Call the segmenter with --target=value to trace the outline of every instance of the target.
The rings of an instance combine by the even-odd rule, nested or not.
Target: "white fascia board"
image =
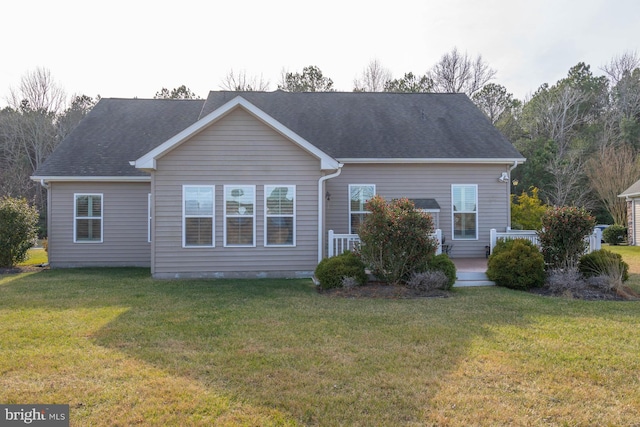
[[[245,109],[254,116],[316,157],[321,161],[321,170],[333,170],[338,169],[339,162],[328,155],[309,142],[242,97],[237,96],[195,123],[188,127],[153,150],[138,159],[134,163],[135,167],[144,170],[155,170],[156,166],[155,161],[174,148],[198,132],[224,116],[232,110],[240,106]]]
[[[513,165],[514,163],[521,164],[525,162],[527,158],[338,158],[338,161],[345,164],[361,163],[384,164],[413,164],[420,163],[443,164],[506,164]]]
[[[152,177],[126,176],[31,176],[30,179],[34,181],[55,182],[150,182]]]
[[[623,198],[630,199],[640,197],[640,192],[633,192],[635,193],[622,194],[618,195],[619,198]]]

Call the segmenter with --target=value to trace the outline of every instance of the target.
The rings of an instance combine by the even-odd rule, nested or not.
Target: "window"
[[[350,226],[349,230],[351,234],[356,234],[359,227],[363,220],[365,215],[369,213],[365,208],[365,203],[375,195],[375,185],[357,185],[351,184],[349,187],[349,192],[350,202],[349,206]]]
[[[285,186],[265,185],[265,246],[295,246],[295,219],[295,186]]]
[[[255,247],[255,186],[247,185],[224,185],[224,213],[225,217],[224,230],[224,246],[244,246]]]
[[[453,223],[453,239],[477,239],[477,222],[478,218],[477,213],[477,185],[452,185],[452,201]]]
[[[151,201],[152,203],[151,193],[148,193],[148,242],[152,241],[151,237],[152,217],[152,210]]]
[[[215,247],[213,234],[214,228],[214,202],[215,186],[183,186],[183,247]]]
[[[102,206],[103,194],[75,194],[74,219],[74,242],[79,243],[85,242],[92,243],[101,243],[103,240],[103,211]]]

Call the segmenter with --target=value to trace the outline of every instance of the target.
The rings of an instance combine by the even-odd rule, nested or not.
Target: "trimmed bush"
[[[376,195],[367,202],[366,208],[370,213],[366,215],[358,230],[361,243],[358,252],[362,259],[376,277],[391,284],[401,284],[406,282],[414,272],[424,271],[430,258],[434,255],[437,245],[436,240],[430,237],[434,230],[431,216],[417,210],[412,202],[405,198],[394,200],[388,203],[381,197]]]
[[[579,261],[578,268],[581,274],[588,278],[598,276],[609,276],[614,278],[618,278],[623,282],[629,279],[629,268],[628,263],[624,262],[620,254],[614,253],[605,249],[601,249],[582,256]]]
[[[510,239],[498,241],[488,261],[487,276],[499,286],[521,290],[527,290],[531,288],[542,286],[545,282],[544,259],[538,248],[529,241],[525,239]]]
[[[358,256],[348,250],[343,253],[330,258],[326,258],[321,261],[316,268],[315,275],[320,283],[319,286],[322,289],[341,288],[346,281],[351,282],[355,281],[357,284],[362,285],[366,283],[368,278],[365,270],[365,266]]]
[[[450,290],[453,286],[456,280],[456,269],[455,265],[451,259],[445,254],[441,254],[432,257],[428,262],[428,271],[441,271],[446,276],[447,280],[446,286],[441,289]]]
[[[37,238],[38,212],[36,208],[29,205],[26,199],[19,199],[6,197],[0,198],[0,267],[11,267],[25,260],[27,256],[27,252],[33,245]]]
[[[627,228],[621,225],[611,225],[603,230],[602,234],[603,240],[607,243],[611,245],[619,245],[626,240],[627,232]]]
[[[542,219],[542,231],[538,232],[541,249],[547,269],[568,268],[575,268],[579,259],[585,251],[587,247],[586,237],[592,233],[595,226],[595,218],[582,208],[572,207],[555,207],[547,209]]]

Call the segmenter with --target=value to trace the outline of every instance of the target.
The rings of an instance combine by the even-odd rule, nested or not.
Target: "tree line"
[[[370,61],[353,81],[352,91],[373,92],[402,92],[465,93],[528,160],[512,172],[512,192],[518,195],[535,190],[547,205],[585,207],[597,215],[599,221],[627,225],[625,202],[617,196],[640,177],[640,59],[635,52],[627,52],[613,58],[601,67],[602,75],[595,75],[589,65],[581,62],[569,69],[566,76],[553,84],[543,83],[533,94],[522,100],[517,99],[503,86],[494,82],[497,72],[486,63],[481,55],[473,56],[454,48],[423,74],[408,72],[398,79],[377,60]],[[11,88],[6,107],[0,111],[0,196],[25,197],[38,207],[44,220],[46,213],[46,194],[43,188],[29,179],[60,141],[65,138],[98,101],[100,96],[75,95],[69,98],[53,80],[48,70],[39,68],[24,75],[18,87]],[[319,67],[311,65],[298,72],[282,71],[277,88],[286,91],[311,92],[336,90],[332,79],[324,75]],[[238,91],[270,91],[270,83],[261,76],[248,76],[245,71],[230,70],[219,83],[219,89]],[[173,89],[162,88],[153,97],[159,99],[200,99],[193,91],[184,85]]]

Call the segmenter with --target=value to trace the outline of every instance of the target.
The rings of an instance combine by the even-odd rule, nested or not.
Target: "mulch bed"
[[[638,295],[633,290],[626,286],[622,288],[623,295],[620,294],[612,290],[611,291],[607,291],[597,288],[588,286],[584,287],[561,291],[553,291],[547,286],[543,287],[530,289],[529,292],[538,295],[556,297],[561,297],[584,300],[595,301],[603,300],[610,301],[625,301],[638,299]]]
[[[11,274],[15,274],[29,272],[39,272],[49,268],[48,266],[32,265],[27,266],[15,266],[11,268],[0,268],[0,275]]]
[[[370,282],[365,285],[346,288],[336,288],[323,290],[318,287],[318,292],[329,297],[356,298],[371,298],[394,299],[431,298],[446,298],[451,296],[451,292],[440,290],[434,290],[422,292],[402,286],[392,285],[381,282]]]

